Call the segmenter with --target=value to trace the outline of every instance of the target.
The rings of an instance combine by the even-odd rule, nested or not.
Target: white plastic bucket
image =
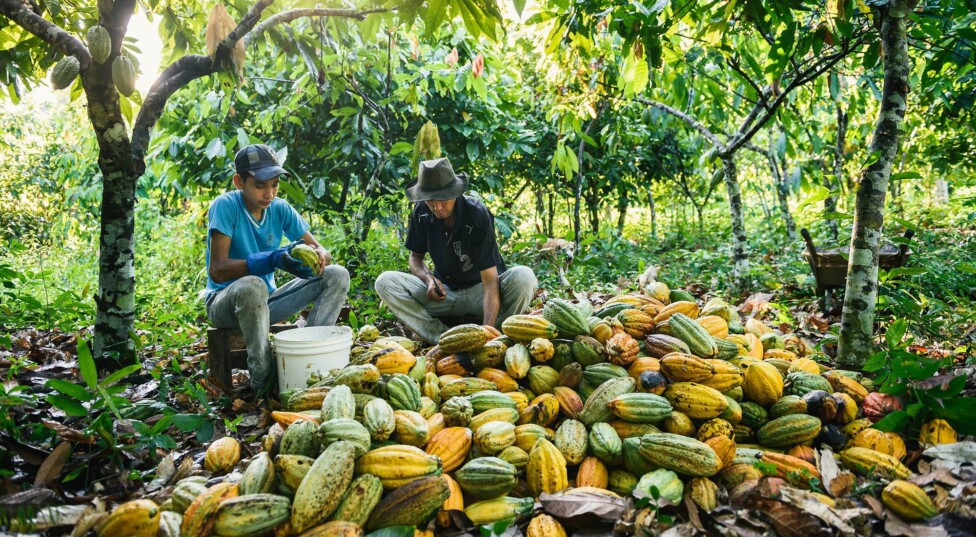
[[[337,368],[341,368],[348,364],[353,338],[352,328],[346,326],[314,326],[283,331],[273,335],[273,345],[276,358],[280,392],[307,387],[307,379],[315,372],[325,372]]]

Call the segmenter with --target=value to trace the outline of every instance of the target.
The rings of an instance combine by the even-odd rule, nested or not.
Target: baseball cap
[[[265,144],[251,144],[241,149],[236,153],[234,161],[237,173],[242,175],[247,173],[262,181],[268,181],[288,172],[281,166],[275,151]]]

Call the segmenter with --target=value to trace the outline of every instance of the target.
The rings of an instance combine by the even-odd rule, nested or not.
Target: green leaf
[[[75,399],[56,394],[51,394],[46,397],[46,399],[50,404],[63,411],[70,416],[75,417],[83,417],[88,416],[89,412],[84,406]]]
[[[45,386],[55,390],[67,396],[82,402],[90,401],[94,396],[82,386],[59,379],[50,379],[45,384]]]
[[[465,147],[466,151],[469,161],[473,163],[477,160],[480,155],[480,148],[477,142],[473,141],[469,141]]]
[[[513,0],[513,5],[516,11],[520,18],[521,18],[522,14],[526,1],[527,0]]]
[[[890,413],[873,425],[873,427],[885,432],[900,432],[904,431],[908,424],[909,418],[907,411],[903,410],[898,410]]]
[[[117,382],[142,369],[141,364],[132,364],[114,372],[100,382],[100,386],[101,386],[106,388],[113,385]]]
[[[943,408],[934,410],[935,416],[947,419],[960,435],[971,435],[976,434],[976,420],[972,419],[976,412],[976,398],[972,397],[958,397],[943,401]]]
[[[174,416],[173,423],[174,426],[181,431],[186,432],[197,430],[209,421],[207,416],[203,414],[179,414]]]
[[[226,156],[226,149],[221,139],[218,137],[212,139],[205,149],[205,155],[208,159],[212,160],[218,157],[222,157]]]
[[[904,319],[896,319],[889,327],[885,334],[885,339],[888,345],[889,349],[895,349],[901,341],[907,330],[907,321]]]
[[[97,385],[97,369],[88,347],[88,342],[79,334],[77,338],[77,349],[79,370],[84,381],[90,390],[95,390]]]
[[[878,161],[880,157],[880,151],[874,151],[870,153],[862,164],[862,168],[866,168],[872,165]]]
[[[282,191],[285,194],[298,205],[304,205],[307,199],[304,191],[299,188],[290,180],[285,180],[283,179],[279,181],[279,186]]]

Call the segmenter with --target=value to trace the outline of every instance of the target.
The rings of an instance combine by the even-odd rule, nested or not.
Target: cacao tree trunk
[[[628,197],[622,193],[618,199],[618,210],[617,231],[619,235],[623,235],[624,228],[626,221],[626,216],[629,203]]]
[[[839,190],[841,184],[845,184],[846,180],[844,173],[844,148],[846,144],[846,135],[848,123],[848,118],[847,113],[843,108],[839,102],[836,103],[837,126],[837,137],[834,152],[834,181],[832,182],[826,174],[824,178],[825,187],[831,190]],[[824,201],[824,211],[828,213],[832,213],[837,211],[837,200],[834,194],[830,194]],[[838,224],[835,218],[828,219],[828,228],[834,241],[838,241]]]
[[[749,265],[747,248],[747,239],[744,222],[741,191],[740,185],[737,178],[737,170],[733,154],[724,154],[720,156],[723,165],[724,179],[729,198],[729,206],[733,239],[732,249],[733,275],[736,287],[740,290],[746,290],[748,286],[748,275]]]
[[[555,212],[554,208],[555,202],[555,192],[549,192],[548,197],[548,211],[546,215],[547,219],[547,236],[552,237],[554,236],[554,220]]]
[[[785,173],[785,166],[781,167],[774,148],[770,147],[768,155],[770,167],[776,187],[778,202],[781,214],[785,227],[788,241],[791,243],[796,240],[796,230],[795,223],[789,210],[788,199],[789,187]]]
[[[936,204],[941,205],[947,204],[949,200],[948,183],[945,178],[940,176],[940,177],[936,179],[934,197]]]
[[[652,189],[648,186],[647,192],[647,196],[650,209],[651,223],[651,235],[652,239],[656,239],[657,234],[656,231],[656,217],[657,217],[655,204]]]
[[[543,197],[543,193],[541,189],[534,189],[533,193],[535,198],[536,216],[537,228],[539,232],[548,235],[548,231],[545,226],[545,207]]]
[[[96,313],[92,354],[100,360],[104,353],[118,353],[121,362],[130,363],[134,356],[134,349],[130,335],[134,328],[135,310],[134,228],[135,192],[138,175],[134,170],[131,147],[124,125],[117,95],[114,90],[109,72],[107,82],[101,77],[86,84],[89,117],[93,125],[99,147],[98,165],[103,177],[100,216],[99,252],[99,286],[95,297]],[[115,365],[109,362],[102,364],[111,368]]]
[[[856,198],[846,286],[839,339],[837,363],[843,368],[860,369],[873,349],[874,319],[878,288],[878,260],[882,239],[882,231],[886,190],[900,141],[899,130],[906,112],[910,69],[906,30],[908,16],[914,4],[908,0],[893,0],[878,13],[881,19],[881,39],[884,67],[884,78],[881,107],[870,147],[869,153],[879,155],[878,159],[863,170]]]
[[[577,153],[578,169],[575,186],[575,205],[573,210],[574,220],[574,242],[578,252],[580,242],[580,207],[583,189],[584,167],[583,151],[585,147],[585,140],[581,138]],[[589,121],[584,133],[588,136],[597,122],[600,116],[608,105],[610,101],[604,100],[597,110],[596,115]]]

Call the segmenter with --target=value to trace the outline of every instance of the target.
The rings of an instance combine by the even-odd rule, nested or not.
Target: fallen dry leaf
[[[569,518],[587,515],[593,515],[604,520],[614,521],[620,518],[627,509],[630,499],[572,489],[563,492],[552,494],[542,494],[539,498],[539,502],[545,511],[560,518]]]
[[[873,496],[869,495],[864,495],[861,499],[871,510],[877,518],[883,518],[884,508],[880,501]]]
[[[41,465],[36,475],[34,483],[34,487],[42,487],[52,482],[57,479],[71,454],[72,449],[70,442],[60,442],[51,452]]]
[[[49,420],[42,420],[43,425],[56,432],[61,440],[74,443],[89,444],[95,444],[95,437],[91,435],[85,435],[79,431],[63,425],[63,424]]]
[[[738,311],[742,314],[748,315],[761,313],[769,309],[769,303],[773,296],[773,293],[765,293],[759,292],[753,294],[740,305]]]
[[[935,482],[939,482],[950,486],[954,486],[960,482],[953,476],[949,468],[934,468],[926,473],[914,476],[908,479],[911,482],[921,487]]]
[[[694,528],[700,531],[704,531],[705,529],[699,516],[699,510],[697,504],[691,499],[691,488],[686,486],[683,496],[683,503],[688,513],[689,521]]]
[[[848,524],[848,520],[840,515],[833,509],[819,500],[812,493],[802,490],[790,487],[782,487],[780,490],[783,500],[812,515],[829,525],[835,528],[843,535],[853,535],[856,533],[855,528]],[[848,513],[852,518],[856,513]]]
[[[811,537],[825,534],[825,529],[816,517],[790,504],[772,500],[763,500],[760,515],[769,520],[780,537]]]
[[[931,458],[960,463],[976,464],[976,442],[968,441],[964,441],[951,444],[944,444],[931,447],[924,451],[923,455]]]
[[[944,537],[948,534],[945,528],[940,525],[933,526],[929,526],[921,524],[908,524],[895,516],[889,512],[884,527],[886,533],[892,537]]]

